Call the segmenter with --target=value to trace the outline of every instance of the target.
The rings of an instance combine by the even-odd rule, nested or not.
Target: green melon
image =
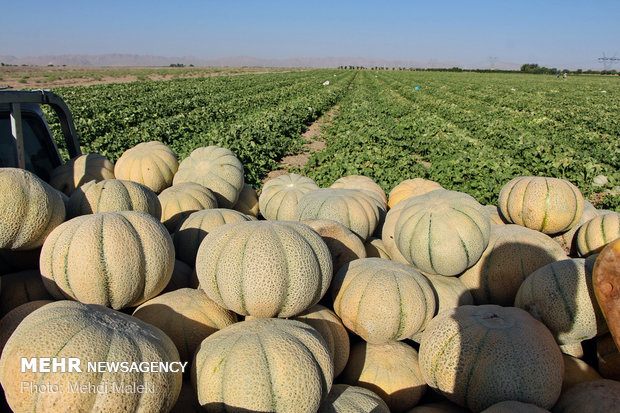
[[[58,226],[46,240],[41,252],[40,268],[45,288],[57,299],[73,299],[90,304],[98,304],[117,309],[139,305],[160,293],[167,285],[171,277],[174,265],[174,247],[170,236],[163,225],[149,214],[133,211],[123,211],[80,216],[72,219]]]
[[[161,142],[157,141],[149,141],[140,143],[124,152],[116,162],[114,169],[114,174],[117,179],[133,181],[146,186],[154,192],[159,193],[168,187],[172,185],[173,178],[178,169],[179,164],[175,153],[168,146]]]
[[[562,179],[545,177],[522,176],[513,179],[503,186],[499,195],[498,205],[502,215],[507,221],[548,234],[556,234],[570,230],[580,220],[584,207],[584,199],[578,188],[568,181]]]
[[[45,305],[31,313],[21,322],[7,342],[0,358],[0,380],[10,407],[17,412],[33,411],[54,412],[93,411],[100,412],[165,412],[170,410],[175,403],[181,389],[182,377],[181,369],[177,372],[111,372],[101,373],[87,369],[88,363],[113,362],[141,363],[145,361],[159,363],[180,363],[178,352],[172,342],[162,331],[131,316],[97,305],[87,305],[72,301],[63,300]],[[21,373],[21,358],[43,358],[79,358],[82,372],[59,372],[51,373],[26,371]],[[85,391],[72,392],[68,387],[68,382],[95,385],[106,381],[109,387],[107,392]],[[41,392],[23,391],[23,382],[58,386],[59,391]],[[131,392],[112,391],[113,383],[120,385],[144,385],[155,391]],[[175,369],[182,366],[174,365]]]
[[[151,189],[144,185],[132,181],[116,179],[108,179],[96,183],[92,181],[82,186],[73,192],[69,200],[68,217],[104,212],[125,211],[137,211],[147,213],[159,220],[161,216],[161,204],[156,194]]]
[[[310,178],[296,174],[286,174],[267,181],[263,187],[259,199],[259,208],[262,215],[265,219],[272,220],[295,220],[295,209],[299,200],[304,195],[309,192],[320,188],[315,181]]]
[[[427,273],[454,276],[459,274],[476,263],[488,245],[490,233],[490,221],[482,206],[471,196],[456,191],[438,190],[412,198],[406,202],[395,225],[394,240],[399,250],[409,263]]]
[[[30,250],[41,246],[51,231],[65,220],[65,207],[60,194],[49,185],[29,171],[17,168],[0,168],[0,214],[3,218],[0,222],[0,248],[15,250]]]
[[[435,313],[436,303],[432,288],[429,281],[415,269],[409,266],[380,258],[366,258],[353,261],[341,268],[334,277],[332,284],[332,295],[334,299],[334,309],[346,327],[369,343],[380,344],[395,340],[403,340],[424,329]]]
[[[318,332],[300,321],[269,318],[244,321],[218,331],[206,338],[197,349],[192,367],[192,380],[197,391],[199,403],[207,411],[283,412],[315,413],[331,389],[333,378],[333,362],[323,340]]]
[[[224,208],[233,208],[238,199],[244,184],[244,172],[242,164],[232,151],[228,149],[216,146],[209,146],[195,149],[191,154],[180,163],[179,168],[173,180],[173,186],[185,182],[194,182],[203,185],[214,193],[217,200],[217,206]]]
[[[540,268],[527,277],[516,294],[514,305],[527,311],[546,325],[554,335],[558,343],[563,344],[576,343],[602,334],[608,331],[606,324],[593,292],[592,281],[592,273],[594,261],[579,258],[558,261]]]
[[[495,304],[505,306],[513,305],[515,296],[522,282],[534,271],[548,264],[567,258],[563,249],[547,235],[518,225],[509,224],[505,225],[492,225],[490,233],[489,244],[476,264],[464,272],[459,278],[470,290],[477,304]]]
[[[551,408],[559,397],[564,375],[564,365],[562,354],[551,333],[545,326],[526,312],[518,308],[492,305],[462,306],[440,312],[430,323],[423,334],[419,349],[421,371],[428,385],[448,399],[475,412],[479,412],[498,402],[509,400],[531,403],[543,408]]]
[[[328,247],[316,232],[304,224],[286,221],[248,221],[228,224],[214,229],[203,240],[199,248],[196,260],[196,271],[200,282],[200,286],[215,303],[239,314],[260,317],[290,317],[300,313],[318,302],[327,290],[332,278],[332,262]]]

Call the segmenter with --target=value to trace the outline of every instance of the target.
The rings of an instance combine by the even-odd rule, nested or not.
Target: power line
[[[620,58],[617,58],[615,53],[613,57],[607,57],[603,51],[603,57],[598,58],[599,61],[603,63],[604,68],[605,72],[611,70],[612,66],[618,61],[620,61]]]

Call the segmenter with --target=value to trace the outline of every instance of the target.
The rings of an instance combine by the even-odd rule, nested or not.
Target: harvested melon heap
[[[322,189],[311,178],[295,174],[282,175],[255,189],[243,181],[243,166],[232,151],[215,146],[199,148],[182,161],[162,142],[148,142],[128,150],[115,165],[99,154],[83,155],[56,169],[49,184],[27,171],[0,167],[0,328],[0,379],[6,404],[15,411],[124,411],[147,412],[189,411],[296,412],[355,412],[610,411],[617,406],[620,377],[620,213],[595,209],[572,183],[557,178],[522,176],[506,182],[495,205],[482,205],[474,198],[419,177],[406,177],[393,188],[383,188],[367,176],[344,176]],[[182,372],[55,371],[39,360],[77,359],[85,363],[186,363]]]

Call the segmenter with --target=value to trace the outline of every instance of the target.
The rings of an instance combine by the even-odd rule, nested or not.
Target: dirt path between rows
[[[337,116],[339,111],[339,105],[335,105],[309,126],[302,136],[306,142],[301,152],[296,154],[283,157],[279,164],[279,168],[270,172],[262,183],[274,178],[288,173],[287,168],[303,168],[307,163],[312,153],[327,148],[323,136],[324,129],[330,125],[333,118]]]

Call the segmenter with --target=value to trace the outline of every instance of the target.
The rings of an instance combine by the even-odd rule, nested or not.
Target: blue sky
[[[620,56],[620,1],[454,1],[223,1],[100,1],[6,1],[2,6],[3,20],[0,35],[0,54],[20,57],[45,55],[123,53],[176,57],[189,56],[208,58],[245,55],[266,58],[345,56],[403,60],[453,62],[462,67],[488,67],[493,56],[498,63],[537,63],[548,67],[602,69],[596,59],[603,54]]]

